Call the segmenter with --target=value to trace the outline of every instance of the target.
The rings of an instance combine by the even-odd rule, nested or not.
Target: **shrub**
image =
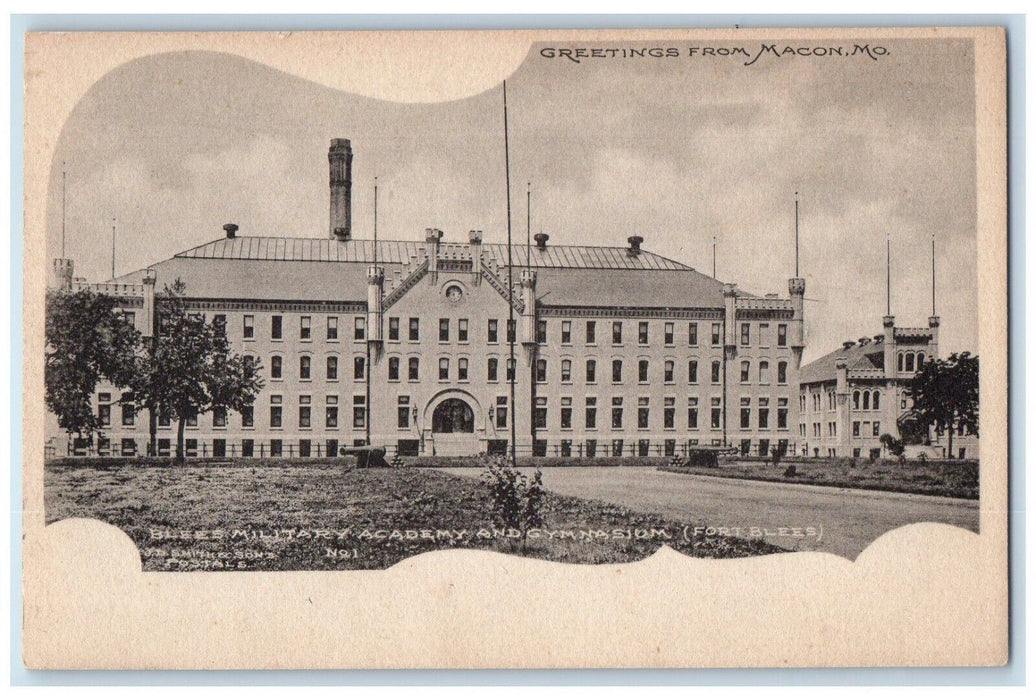
[[[504,528],[517,530],[521,537],[521,552],[525,551],[528,531],[543,525],[542,510],[543,493],[541,472],[538,468],[530,478],[513,467],[504,456],[488,457],[488,465],[482,475],[482,480],[489,492],[489,505],[494,523]]]
[[[891,455],[898,457],[903,455],[905,449],[903,441],[894,437],[888,433],[880,435],[879,441]]]

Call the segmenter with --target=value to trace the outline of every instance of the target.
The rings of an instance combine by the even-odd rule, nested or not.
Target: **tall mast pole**
[[[891,316],[891,264],[890,241],[890,234],[887,234],[887,291],[887,308],[886,315]]]
[[[517,370],[515,355],[515,343],[517,331],[515,325],[513,301],[513,262],[512,239],[511,203],[509,160],[509,148],[506,83],[505,79],[503,86],[504,131],[505,149],[505,175],[507,211],[508,276],[508,328],[510,373],[509,378],[510,400],[510,428],[511,434],[510,445],[511,466],[516,466],[516,394],[515,385]]]
[[[795,192],[795,203],[795,277],[799,278],[799,203],[798,192]]]
[[[935,238],[935,233],[933,232],[931,241],[932,261],[932,316],[936,316],[936,273],[935,250],[936,243]]]
[[[65,164],[63,161],[62,182],[62,216],[61,239],[61,256],[64,260],[66,253],[66,194],[67,174],[64,168]]]
[[[111,267],[111,274],[113,280],[115,276],[116,248],[116,220],[113,216],[112,233],[112,244]]]
[[[712,275],[715,280],[716,277],[716,256],[717,240],[716,236],[713,236],[712,247]]]
[[[371,378],[372,374],[371,328],[366,328],[366,339],[365,348],[366,352],[365,365],[365,382],[366,404],[365,437],[367,446],[371,446],[371,428],[372,406]],[[377,269],[378,255],[377,224],[377,215],[378,193],[377,176],[374,178],[374,216],[373,239],[373,266]],[[366,318],[370,319],[369,312]]]
[[[526,250],[527,254],[527,270],[531,270],[531,181],[527,185],[527,246]]]

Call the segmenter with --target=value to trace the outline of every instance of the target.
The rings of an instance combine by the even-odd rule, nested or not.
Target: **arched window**
[[[863,404],[862,406],[863,410],[870,410],[870,392],[864,391],[862,396],[863,400]]]
[[[917,356],[917,368],[919,372],[924,363],[926,358],[924,353],[919,353]]]
[[[338,360],[337,356],[331,355],[326,357],[326,378],[333,381],[338,379]],[[397,373],[398,371],[398,357],[397,359]]]
[[[571,365],[572,364],[570,359],[563,359],[561,363],[561,382],[571,382]]]
[[[873,391],[872,406],[875,411],[880,409],[880,391]]]
[[[759,362],[759,384],[769,384],[769,362],[764,360]]]
[[[914,353],[907,353],[905,360],[905,372],[913,372],[915,367],[914,363],[915,359]]]
[[[904,356],[902,352],[898,354],[897,364],[897,368],[900,372],[904,371]]]
[[[854,410],[860,410],[860,391],[853,391],[853,406]]]

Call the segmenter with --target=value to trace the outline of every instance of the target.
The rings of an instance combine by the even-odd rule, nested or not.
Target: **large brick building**
[[[234,350],[261,360],[265,386],[250,412],[201,415],[187,427],[187,454],[315,456],[338,452],[339,446],[370,443],[403,453],[450,455],[507,450],[513,425],[519,454],[586,455],[679,454],[692,445],[731,445],[758,455],[779,444],[798,452],[796,429],[800,425],[799,370],[803,348],[803,278],[789,279],[789,297],[756,296],[645,249],[638,235],[619,247],[555,245],[542,233],[530,247],[485,243],[478,229],[452,240],[437,229],[426,229],[422,241],[360,240],[351,229],[351,145],[337,138],[329,151],[331,194],[328,239],[239,236],[237,226],[226,225],[224,236],[129,275],[96,285],[74,278],[71,260],[55,260],[52,286],[87,287],[116,296],[143,335],[154,333],[156,291],[180,278],[185,283],[189,306],[197,312],[221,317]],[[147,446],[148,423],[118,387],[100,387],[97,408],[106,425],[103,442],[91,445],[68,439],[48,417],[48,453],[141,453]],[[175,427],[159,421],[159,454],[175,448]]]

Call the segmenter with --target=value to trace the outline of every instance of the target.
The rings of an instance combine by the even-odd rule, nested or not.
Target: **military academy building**
[[[155,331],[155,294],[180,278],[193,311],[220,317],[235,351],[261,360],[264,388],[250,411],[200,415],[186,427],[188,456],[324,456],[348,445],[374,444],[405,455],[458,455],[507,451],[513,426],[519,455],[598,456],[683,454],[689,447],[733,445],[757,455],[779,446],[800,453],[799,369],[802,353],[804,279],[789,279],[789,298],[753,295],[644,248],[641,236],[629,236],[626,246],[559,246],[540,233],[532,246],[487,243],[478,229],[456,237],[428,228],[420,240],[365,240],[354,237],[351,225],[351,148],[348,140],[334,139],[329,154],[331,184],[328,238],[245,237],[230,223],[222,237],[139,271],[98,285],[74,278],[71,260],[55,260],[51,285],[92,289],[118,297],[131,320],[146,337]],[[140,454],[148,448],[148,419],[118,387],[99,387],[96,408],[106,426],[102,441],[93,445],[64,435],[49,415],[47,454]],[[159,420],[158,454],[175,451],[175,426]]]

